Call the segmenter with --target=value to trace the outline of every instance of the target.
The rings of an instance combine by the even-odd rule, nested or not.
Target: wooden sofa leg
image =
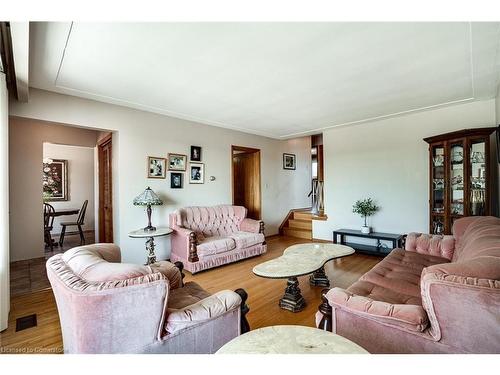
[[[185,274],[183,272],[184,266],[182,262],[181,261],[177,261],[173,263],[179,269],[181,276],[181,280],[182,286],[184,283],[183,278],[184,280]]]
[[[265,227],[265,225],[263,221],[260,221],[260,224],[259,233],[261,233],[265,235],[264,233]],[[263,245],[266,245],[266,241],[264,239]]]
[[[249,311],[249,307],[246,303],[248,296],[247,292],[243,289],[239,288],[234,291],[241,297],[242,302],[240,307],[241,311],[241,317],[240,328],[241,334],[243,334],[250,331],[250,327],[247,318],[246,320],[246,315]]]
[[[199,260],[197,253],[197,243],[196,234],[193,232],[191,232],[189,238],[189,256],[188,258],[189,262],[198,262]]]
[[[320,322],[318,328],[327,331],[331,332],[332,330],[332,308],[329,304],[326,295],[328,293],[329,289],[323,289],[321,293],[322,298],[322,302],[318,307],[319,311],[323,314],[323,317]]]

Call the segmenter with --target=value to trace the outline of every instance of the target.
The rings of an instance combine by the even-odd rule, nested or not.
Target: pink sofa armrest
[[[263,233],[264,227],[263,229],[264,224],[262,220],[256,220],[248,218],[244,218],[246,219],[243,219],[240,225],[240,230],[245,232],[258,233]]]
[[[421,306],[415,305],[393,304],[374,300],[367,297],[356,295],[346,290],[339,288],[333,288],[325,295],[331,307],[346,310],[354,314],[392,326],[411,332],[423,332],[428,325],[428,320],[426,312]]]
[[[423,305],[427,312],[431,326],[429,332],[435,340],[440,340],[450,345],[462,347],[471,352],[482,353],[496,352],[500,352],[500,332],[498,328],[500,300],[500,258],[484,256],[476,258],[469,261],[433,265],[423,270],[421,280],[421,291]]]
[[[150,265],[151,269],[155,272],[159,272],[165,276],[169,281],[170,289],[176,289],[183,286],[183,280],[181,270],[177,266],[172,263],[168,261],[159,261]]]
[[[167,313],[167,317],[165,325],[165,330],[168,334],[172,334],[188,327],[212,320],[234,309],[239,309],[242,302],[240,295],[230,290],[224,290],[216,293],[193,304],[180,309],[168,309]]]
[[[455,240],[453,236],[449,235],[433,235],[418,233],[409,233],[406,239],[405,250],[445,258],[451,261],[455,248]]]

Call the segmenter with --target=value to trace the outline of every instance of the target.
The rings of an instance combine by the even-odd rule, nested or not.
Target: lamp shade
[[[133,205],[141,206],[156,205],[162,205],[163,203],[161,199],[157,196],[157,194],[152,191],[150,187],[147,187],[143,193],[142,193],[133,200]]]

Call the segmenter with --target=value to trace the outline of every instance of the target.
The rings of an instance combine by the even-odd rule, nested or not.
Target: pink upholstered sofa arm
[[[263,221],[259,220],[249,219],[251,218],[246,218],[244,219],[243,219],[240,225],[240,230],[245,232],[260,233],[263,228]]]
[[[367,297],[356,295],[346,290],[339,288],[332,288],[326,295],[330,305],[333,309],[340,308],[369,319],[379,321],[384,324],[397,327],[406,331],[417,332],[421,332],[425,330],[428,325],[428,321],[426,312],[421,306],[415,305],[392,304],[371,299]]]
[[[239,309],[242,301],[240,296],[235,292],[228,290],[222,290],[198,302],[180,309],[168,309],[167,314],[167,318],[165,326],[165,330],[168,334],[172,334],[188,327],[211,320],[220,316],[231,310]]]
[[[492,348],[496,348],[495,353],[500,353],[500,331],[498,327],[500,316],[500,258],[485,256],[473,259],[469,261],[440,264],[425,268],[422,273],[421,284],[422,303],[429,317],[431,326],[430,333],[435,340],[440,340],[444,343],[464,348],[470,352],[481,353],[492,353]]]
[[[453,236],[449,235],[433,235],[418,233],[409,233],[406,238],[405,250],[445,258],[451,261],[455,248],[455,240]]]

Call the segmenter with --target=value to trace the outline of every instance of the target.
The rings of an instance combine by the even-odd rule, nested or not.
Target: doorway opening
[[[98,167],[98,235],[99,242],[104,243],[113,243],[113,215],[112,192],[112,134],[110,133],[99,140],[97,145]]]
[[[311,161],[312,173],[311,190],[310,195],[312,199],[312,213],[320,216],[324,214],[323,192],[324,184],[324,168],[323,145],[323,136],[321,134],[311,136]]]
[[[241,146],[231,146],[232,170],[232,179],[233,205],[237,205],[246,207],[248,211],[247,216],[252,219],[261,220],[261,180],[260,157],[260,150]]]

